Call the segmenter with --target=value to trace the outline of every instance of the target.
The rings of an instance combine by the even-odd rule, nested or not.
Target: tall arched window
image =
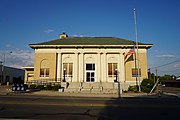
[[[63,66],[64,74],[62,74],[66,76],[64,77],[73,77],[73,63],[63,63]]]
[[[108,63],[108,76],[111,77],[115,77],[116,76],[117,64],[118,63]]]
[[[117,69],[118,65],[117,61],[118,61],[116,57],[117,56],[114,56],[110,55],[108,61],[108,76],[111,77],[115,77],[117,73]]]
[[[48,60],[45,59],[41,61],[40,66],[40,77],[49,77],[49,73]]]

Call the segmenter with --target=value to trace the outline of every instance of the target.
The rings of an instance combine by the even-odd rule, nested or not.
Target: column
[[[24,81],[25,83],[29,82],[28,79],[29,74],[25,68],[25,74]]]
[[[104,53],[102,55],[103,60],[102,58],[102,82],[107,82],[107,55],[108,54]]]
[[[119,78],[121,82],[124,82],[125,80],[125,75],[124,62],[124,57],[123,53],[120,53],[120,71]]]
[[[82,51],[79,55],[79,82],[83,82],[84,81],[85,83],[84,74],[84,53]]]
[[[74,78],[75,82],[79,82],[79,57],[78,52],[75,52],[75,57],[74,64],[74,68],[73,66],[74,70],[73,69]]]
[[[100,82],[101,80],[101,55],[99,51],[98,55],[98,59],[97,70],[97,81],[95,82]]]
[[[60,82],[62,77],[61,75],[62,65],[62,53],[58,53],[57,56],[58,54],[57,61],[57,82]]]

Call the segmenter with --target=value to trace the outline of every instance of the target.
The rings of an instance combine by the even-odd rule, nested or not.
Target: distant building
[[[24,80],[24,74],[25,74],[23,69],[16,68],[4,66],[1,64],[0,67],[0,84],[8,84],[6,83],[11,84],[15,82],[23,82]]]
[[[151,48],[153,44],[138,43],[138,53],[139,59],[136,59],[135,63],[135,55],[133,52],[135,42],[133,41],[112,37],[69,37],[64,33],[60,35],[60,39],[50,41],[36,44],[30,44],[30,47],[34,49],[35,51],[34,64],[34,68],[29,68],[27,66],[25,78],[26,82],[30,82],[34,80],[39,81],[65,82],[69,82],[69,84],[74,83],[112,83],[117,81],[121,81],[120,82],[122,89],[127,90],[128,86],[137,84],[137,73],[139,73],[140,80],[141,82],[144,78],[148,78],[147,65],[147,49]],[[136,66],[136,65],[139,61],[139,71]],[[31,71],[32,72],[28,72],[28,68]]]

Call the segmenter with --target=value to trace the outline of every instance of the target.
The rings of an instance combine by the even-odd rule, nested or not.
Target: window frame
[[[132,77],[141,77],[141,68],[139,68],[139,76],[138,73],[138,68],[132,68],[131,72],[132,70]]]
[[[94,75],[96,75],[95,71],[96,67],[95,69],[96,65],[95,63],[86,63],[85,66],[86,74],[85,72],[86,77],[85,75],[86,79],[86,83],[87,82],[91,83],[89,82],[95,82],[96,80],[96,76]],[[89,76],[89,81],[88,79]],[[89,74],[89,75],[88,76],[88,74]]]
[[[65,74],[65,77],[73,77],[73,63],[63,63],[63,78]],[[64,69],[66,69],[66,73],[65,70]],[[65,73],[64,74],[64,72],[65,72]]]
[[[50,69],[48,68],[40,68],[40,77],[47,78],[48,78],[50,73]]]
[[[108,63],[108,77],[116,77],[116,70],[118,67],[118,63]],[[111,70],[110,71],[110,69],[111,69]]]

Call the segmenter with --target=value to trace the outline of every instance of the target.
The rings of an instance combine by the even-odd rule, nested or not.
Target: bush
[[[144,79],[141,84],[141,88],[142,92],[144,92],[149,93],[153,87],[155,83],[154,82],[153,80],[149,79]]]
[[[47,85],[45,88],[45,90],[52,90],[53,89],[52,85]]]
[[[59,88],[61,88],[61,85],[54,85],[52,89],[52,90],[57,91],[58,91]]]
[[[37,84],[36,89],[43,90],[44,89],[44,85],[38,85]]]
[[[136,85],[132,86],[129,86],[128,91],[138,92],[138,86]]]
[[[36,85],[34,84],[33,84],[29,86],[29,89],[36,89]]]
[[[34,90],[34,89],[43,90],[50,90],[59,91],[57,90],[62,87],[61,86],[60,84],[56,85],[53,85],[53,86],[50,84],[45,86],[43,85],[37,85],[33,84],[31,85],[30,85],[29,89]]]

